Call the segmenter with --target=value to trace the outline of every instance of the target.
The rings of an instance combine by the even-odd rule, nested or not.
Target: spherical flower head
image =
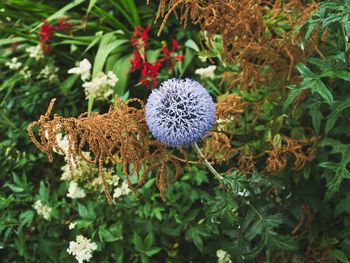
[[[177,79],[173,78],[163,82],[159,88],[153,90],[148,99],[145,109],[146,122],[154,137],[167,145],[173,147],[177,147],[185,145],[189,145],[204,137],[212,127],[215,120],[215,106],[213,100],[206,89],[199,83],[190,79]]]

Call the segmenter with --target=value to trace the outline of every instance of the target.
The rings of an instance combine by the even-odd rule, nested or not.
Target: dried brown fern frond
[[[228,95],[224,95],[220,97],[218,97],[218,102],[216,105],[216,114],[218,119],[231,119],[231,118],[236,122],[234,123],[239,124],[240,118],[240,114],[244,112],[244,110],[248,105],[248,103],[241,100],[241,97],[233,93]]]
[[[73,170],[73,163],[78,167],[77,156],[79,156],[88,162],[98,164],[99,168],[99,173],[102,178],[103,184],[107,199],[111,203],[112,199],[108,191],[103,173],[103,164],[105,160],[109,159],[116,163],[122,164],[123,171],[126,175],[130,174],[129,167],[132,162],[133,172],[137,174],[141,168],[143,160],[147,154],[142,146],[145,140],[144,135],[146,128],[143,111],[143,102],[138,100],[131,100],[126,102],[116,99],[115,105],[109,109],[107,113],[103,114],[93,113],[89,116],[83,114],[76,118],[66,118],[56,115],[50,120],[50,116],[55,100],[52,100],[46,114],[41,116],[39,120],[34,122],[28,126],[28,132],[34,144],[42,151],[47,154],[50,161],[54,161],[52,155],[54,148],[58,148],[56,140],[57,135],[63,132],[67,137],[69,144],[67,158],[69,166]],[[84,147],[88,147],[93,156],[90,160],[82,152]],[[137,102],[141,104],[141,109],[137,109],[128,105],[132,102]],[[36,137],[33,130],[37,127],[39,128],[39,141]]]
[[[290,81],[296,73],[293,67],[298,63],[303,62],[310,52],[319,52],[317,38],[315,34],[309,39],[309,43],[305,43],[301,43],[301,35],[293,30],[303,24],[318,7],[316,3],[305,4],[300,0],[277,1],[255,0],[211,0],[207,1],[199,0],[160,0],[156,20],[163,18],[159,33],[163,30],[168,19],[172,13],[179,17],[181,22],[186,25],[188,17],[204,31],[207,31],[209,46],[214,35],[221,35],[223,43],[223,51],[225,60],[240,66],[240,71],[224,75],[224,80],[230,80],[229,87],[238,84],[239,89],[257,88],[259,84],[265,83],[270,79],[277,76],[279,80],[283,74]],[[302,47],[309,44],[309,48],[305,51]],[[176,10],[180,10],[180,14],[176,14]],[[265,71],[268,66],[269,70]]]
[[[318,136],[312,136],[311,138],[299,139],[294,139],[287,136],[282,136],[282,145],[273,145],[272,150],[265,151],[268,156],[267,160],[266,169],[268,172],[273,173],[282,169],[286,166],[289,159],[293,156],[294,160],[292,169],[297,170],[301,170],[305,166],[306,162],[311,161],[315,158],[316,144],[318,140]]]
[[[254,156],[251,154],[240,154],[237,158],[237,167],[239,171],[245,174],[252,174],[254,167],[256,163]]]
[[[215,163],[216,163],[229,160],[234,155],[237,150],[232,147],[230,138],[226,134],[218,132],[213,131],[209,133],[209,135],[204,139],[203,143],[203,147],[202,149],[203,153],[207,159]]]
[[[64,133],[68,140],[67,161],[73,177],[73,168],[79,166],[78,157],[90,163],[98,165],[99,172],[107,199],[110,204],[113,202],[107,187],[103,166],[106,161],[111,161],[115,164],[120,164],[129,184],[130,188],[134,190],[134,186],[130,183],[129,176],[133,174],[137,175],[139,179],[138,187],[144,182],[151,171],[155,171],[156,183],[161,193],[162,198],[167,181],[171,178],[170,166],[175,167],[175,173],[174,178],[179,177],[181,170],[181,163],[188,164],[186,152],[181,148],[178,149],[176,154],[164,145],[156,141],[150,139],[150,134],[145,122],[144,109],[144,105],[142,101],[137,99],[132,99],[126,102],[116,98],[114,106],[111,106],[108,112],[104,114],[93,113],[89,116],[85,113],[76,118],[67,118],[56,115],[50,118],[51,112],[56,99],[52,100],[45,115],[41,116],[38,121],[35,121],[28,126],[28,132],[34,144],[43,152],[48,156],[50,162],[53,162],[53,152],[62,151],[56,141],[57,135]],[[84,149],[88,149],[92,155],[90,159],[83,152]],[[34,135],[37,128],[39,136]],[[138,103],[138,106],[130,106]],[[143,170],[142,174],[139,173]]]

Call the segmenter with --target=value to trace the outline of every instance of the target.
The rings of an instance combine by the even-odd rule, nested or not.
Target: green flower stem
[[[195,150],[196,150],[200,157],[203,158],[204,162],[207,167],[218,180],[221,181],[223,178],[215,169],[209,162],[205,157],[198,146],[196,142],[193,145]]]

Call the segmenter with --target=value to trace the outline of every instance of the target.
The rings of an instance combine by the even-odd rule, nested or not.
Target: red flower
[[[39,33],[40,37],[40,42],[43,44],[47,43],[50,39],[54,32],[54,27],[48,23],[48,22],[45,18],[43,21],[43,24],[41,25]]]
[[[176,51],[180,47],[175,39],[172,40],[172,51],[170,52],[165,43],[162,45],[163,57],[159,58],[153,63],[147,62],[147,56],[145,51],[149,37],[150,25],[145,28],[141,27],[136,27],[132,36],[131,39],[132,46],[134,50],[133,53],[133,57],[129,59],[131,66],[130,72],[141,70],[140,74],[141,74],[140,84],[145,87],[150,88],[155,88],[158,84],[158,78],[159,72],[162,67],[173,68],[177,62],[183,60],[185,56],[172,56],[172,53]]]
[[[13,42],[11,45],[12,52],[15,52],[16,51],[18,46],[18,42]]]
[[[165,45],[162,46],[163,53],[165,57],[169,57],[170,56],[170,52],[169,51]]]
[[[63,18],[59,18],[59,22],[57,26],[55,27],[55,31],[66,31],[70,36],[72,33],[73,24],[69,23],[68,20],[69,22],[69,17],[65,17],[63,20]]]
[[[69,18],[70,17],[66,17],[63,19],[64,18],[59,18],[59,22],[58,23],[55,27],[50,24],[46,19],[43,20],[43,24],[41,25],[39,33],[40,37],[40,44],[44,54],[48,54],[52,49],[49,45],[48,43],[51,38],[55,32],[60,31],[65,31],[72,36],[72,32],[73,24],[72,24],[68,22]]]
[[[172,52],[174,52],[180,47],[177,42],[176,39],[172,39]]]
[[[181,61],[185,58],[184,57],[183,55],[177,55],[179,56],[175,56],[174,59],[176,61]]]

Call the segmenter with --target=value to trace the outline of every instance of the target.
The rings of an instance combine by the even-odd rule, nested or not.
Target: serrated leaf
[[[87,207],[80,203],[78,203],[78,212],[80,216],[84,219],[95,219],[96,217],[96,215],[92,207],[93,206],[89,206]]]
[[[134,230],[133,235],[132,241],[135,246],[135,248],[141,252],[144,251],[145,247],[144,243],[142,239],[139,234],[135,231]]]
[[[280,236],[273,232],[270,232],[268,235],[268,241],[267,241],[269,245],[270,246],[279,251],[294,251],[298,249],[298,242],[290,237],[286,236]]]
[[[303,89],[299,89],[295,88],[293,89],[292,89],[288,96],[283,104],[283,112],[286,112],[287,108],[292,104],[295,98],[299,95],[302,90]]]
[[[149,250],[145,251],[145,254],[149,257],[150,257],[154,255],[155,255],[161,251],[161,248],[157,247],[155,247]]]
[[[104,225],[100,227],[98,232],[101,242],[103,241],[108,242],[112,242],[118,239],[120,237],[112,235],[112,233],[106,229],[106,226]]]
[[[312,89],[312,91],[317,93],[330,105],[334,104],[333,103],[333,96],[332,94],[323,82],[319,79],[315,79],[315,84]]]
[[[349,263],[349,261],[345,253],[337,249],[333,250],[331,250],[330,254],[333,259],[334,260],[338,262],[338,261],[344,263]]]

